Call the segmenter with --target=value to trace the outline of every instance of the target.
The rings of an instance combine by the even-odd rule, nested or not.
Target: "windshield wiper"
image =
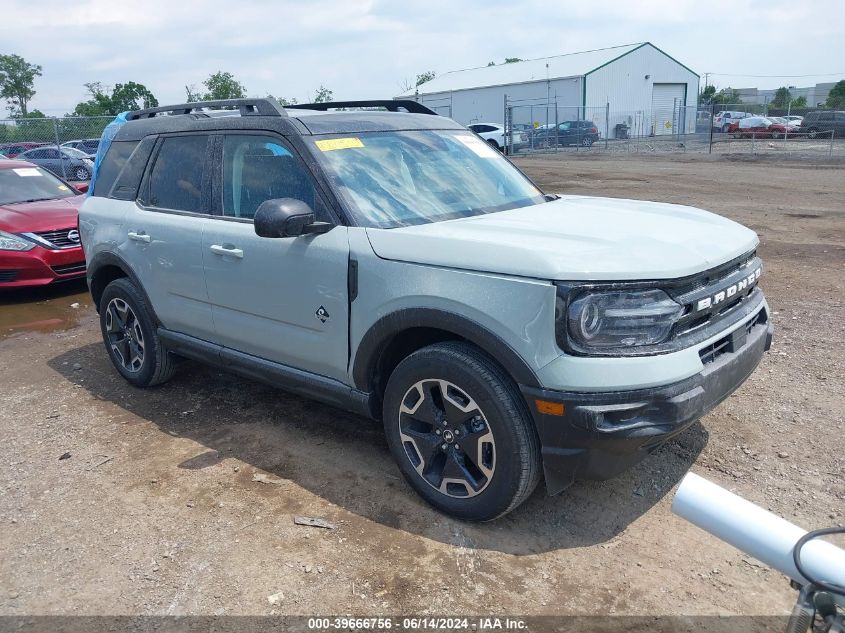
[[[52,200],[53,198],[48,197],[46,198],[38,198],[30,199],[19,201],[15,203],[6,203],[9,204],[15,204],[30,203],[34,202]]]

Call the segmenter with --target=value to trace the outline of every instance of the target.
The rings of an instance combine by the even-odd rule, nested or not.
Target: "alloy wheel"
[[[417,382],[408,389],[401,402],[399,414],[399,434],[406,455],[417,472],[428,484],[443,494],[455,498],[467,498],[480,494],[489,484],[494,474],[496,457],[494,437],[487,419],[478,405],[463,389],[448,381],[439,379],[426,379]]]
[[[133,373],[141,370],[144,360],[144,338],[140,323],[136,315],[127,302],[119,298],[114,298],[109,303],[106,309],[105,323],[109,344],[117,359],[126,370]]]
[[[75,176],[78,181],[82,181],[87,180],[89,175],[86,169],[80,167],[75,170]]]

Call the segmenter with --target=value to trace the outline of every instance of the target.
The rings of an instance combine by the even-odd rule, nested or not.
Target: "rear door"
[[[212,137],[207,134],[184,134],[161,137],[157,142],[141,185],[137,204],[128,208],[125,220],[126,240],[120,247],[121,254],[130,264],[148,295],[159,318],[166,328],[208,340],[213,338],[211,311],[204,282],[202,239],[203,228],[212,210],[210,152]]]
[[[293,198],[305,201],[316,211],[318,220],[332,220],[308,170],[292,147],[280,137],[266,133],[234,133],[221,136],[216,149],[220,170],[215,174],[216,188],[221,199],[220,214],[207,225],[203,238],[205,276],[215,327],[215,340],[226,347],[296,368],[342,380],[346,380],[348,357],[348,313],[347,280],[349,249],[346,226],[337,226],[323,235],[308,235],[292,238],[261,238],[254,232],[253,217],[260,204],[268,199]]]

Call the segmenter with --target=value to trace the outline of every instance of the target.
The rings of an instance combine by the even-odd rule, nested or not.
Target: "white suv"
[[[736,111],[720,111],[713,117],[713,129],[719,131],[726,133],[731,124],[735,123],[744,118],[751,117],[753,113]]]

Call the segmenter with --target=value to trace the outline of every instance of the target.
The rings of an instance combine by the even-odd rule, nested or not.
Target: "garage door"
[[[684,128],[683,116],[684,112],[685,84],[671,84],[667,83],[661,84],[655,83],[653,87],[652,102],[652,120],[654,127],[654,135],[660,135],[678,133],[682,133]]]

